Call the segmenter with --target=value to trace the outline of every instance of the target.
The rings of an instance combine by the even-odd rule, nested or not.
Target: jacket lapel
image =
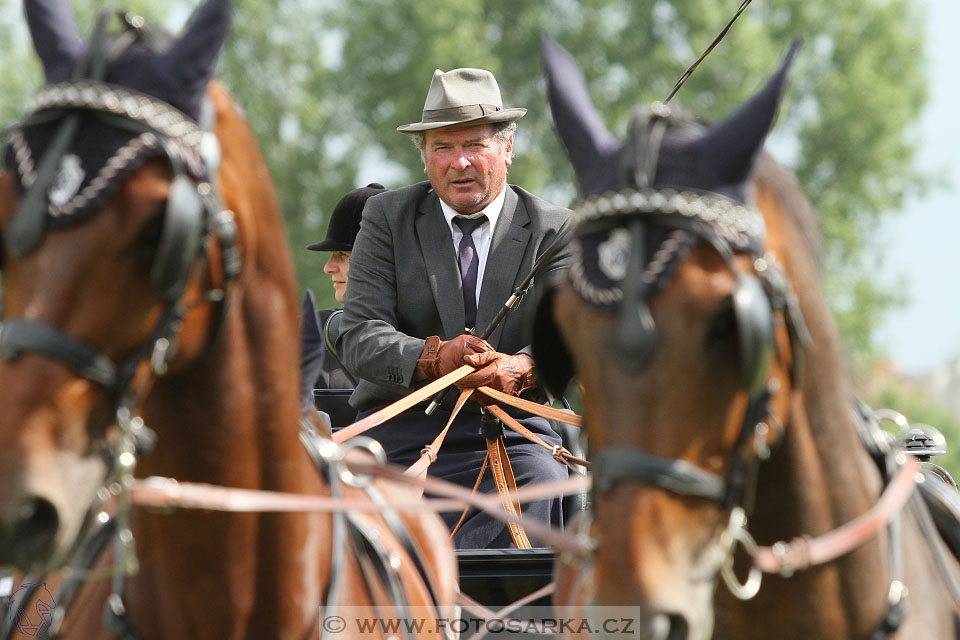
[[[430,287],[442,322],[444,333],[443,339],[450,339],[463,333],[465,321],[461,289],[461,283],[451,234],[440,208],[439,199],[435,192],[431,191],[419,204],[416,226],[423,261],[426,268]]]
[[[531,234],[527,227],[530,220],[527,210],[512,188],[508,184],[502,212],[498,219],[485,268],[478,307],[477,324],[478,333],[484,331],[500,309],[512,294],[515,280],[526,275],[519,273],[522,259],[527,247]],[[489,342],[496,348],[503,328],[502,322],[490,337]]]

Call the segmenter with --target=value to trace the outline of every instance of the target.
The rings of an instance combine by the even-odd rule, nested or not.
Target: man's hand
[[[473,364],[465,359],[474,354],[495,353],[492,347],[486,341],[469,334],[465,334],[448,341],[442,341],[436,336],[431,336],[426,339],[424,350],[418,360],[414,375],[415,380],[431,379],[440,377],[455,370],[465,364]]]
[[[464,362],[480,368],[475,372],[463,378],[455,384],[461,388],[474,388],[485,386],[501,391],[510,395],[518,396],[526,390],[534,386],[533,359],[526,354],[509,355],[493,351],[464,356]],[[490,404],[493,400],[480,393],[475,393],[470,398],[482,404]]]

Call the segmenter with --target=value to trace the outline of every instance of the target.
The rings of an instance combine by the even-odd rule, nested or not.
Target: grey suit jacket
[[[413,375],[427,336],[437,335],[446,341],[464,333],[464,313],[460,277],[451,234],[442,214],[438,197],[427,181],[369,198],[364,208],[360,231],[353,249],[337,351],[345,365],[361,379],[350,403],[359,410],[377,409],[409,393],[414,388]],[[484,330],[515,289],[531,271],[534,261],[551,243],[568,220],[571,211],[550,204],[513,185],[508,185],[503,208],[496,225],[486,264],[477,311],[477,333]],[[533,290],[506,317],[488,341],[500,352],[518,353],[528,342],[524,329],[531,323],[536,296]],[[566,251],[557,254],[533,283],[544,282],[566,266]]]

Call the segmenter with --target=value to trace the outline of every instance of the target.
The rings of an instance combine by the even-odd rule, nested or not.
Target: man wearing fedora
[[[505,181],[512,159],[514,130],[525,109],[503,108],[498,85],[492,73],[477,68],[434,72],[420,122],[400,126],[397,131],[410,135],[420,150],[428,181],[372,197],[366,204],[351,263],[350,282],[337,344],[341,359],[361,379],[350,401],[364,416],[410,393],[413,388],[468,363],[479,370],[457,383],[465,387],[487,386],[512,394],[541,398],[523,333],[535,306],[531,295],[510,312],[486,342],[472,334],[481,334],[568,220],[569,213]],[[487,441],[481,433],[481,406],[471,399],[454,422],[428,473],[472,488],[487,454]],[[425,403],[366,433],[384,444],[390,460],[404,466],[414,463],[447,423],[454,393],[448,403],[429,416],[423,412]],[[503,436],[517,485],[564,479],[568,472],[548,452],[506,428]],[[454,537],[459,548],[503,548],[521,544],[522,537],[485,515],[471,511]],[[562,525],[560,498],[523,505],[523,516]],[[560,445],[560,438],[545,419],[526,417],[521,422],[550,445]],[[536,279],[544,282],[566,264],[561,252]],[[497,491],[489,469],[480,487],[483,492]],[[452,527],[461,514],[445,514]]]
[[[350,407],[346,397],[334,396],[314,398],[313,389],[354,389],[357,382],[328,346],[326,336],[341,310],[336,308],[317,310],[313,292],[308,290],[302,304],[300,320],[301,364],[301,413],[307,413],[315,407],[323,413],[331,426],[343,426],[354,421],[356,410]],[[347,287],[351,253],[360,225],[362,211],[367,199],[386,190],[381,184],[371,183],[364,187],[352,190],[342,197],[331,214],[324,240],[307,246],[307,250],[331,252],[322,269],[331,277],[336,302],[342,304]]]

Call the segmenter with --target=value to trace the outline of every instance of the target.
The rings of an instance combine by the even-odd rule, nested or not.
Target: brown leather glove
[[[516,396],[535,385],[533,358],[526,354],[509,355],[493,351],[464,357],[465,363],[482,368],[456,382],[457,386],[461,388],[474,388],[485,386]],[[495,401],[482,393],[475,393],[470,398],[482,404],[489,404]]]
[[[431,336],[426,339],[424,349],[417,363],[414,375],[415,380],[421,380],[441,377],[467,363],[465,357],[472,354],[478,354],[486,352],[493,352],[493,348],[485,341],[470,334],[464,334],[448,341],[441,341],[438,336]]]

